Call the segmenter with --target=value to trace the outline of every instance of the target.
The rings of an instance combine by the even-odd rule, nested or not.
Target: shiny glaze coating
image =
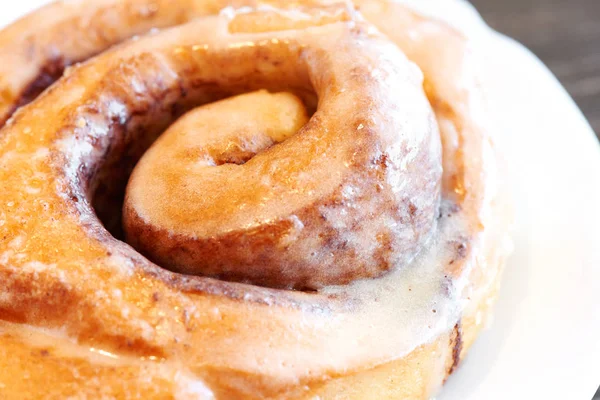
[[[44,89],[61,76],[65,67],[87,59],[118,43],[135,35],[145,33],[152,29],[171,26],[183,23],[199,16],[217,13],[224,5],[222,1],[188,0],[178,1],[176,6],[169,0],[94,0],[93,4],[84,0],[67,0],[52,3],[21,19],[3,30],[0,36],[0,55],[4,61],[0,66],[0,125],[14,112],[16,106],[29,103]]]
[[[265,263],[250,263],[246,266],[226,273],[222,265],[231,265],[227,258],[239,259],[243,256],[253,256],[252,251],[266,251],[266,246],[259,243],[249,250],[234,244],[215,250],[213,242],[223,243],[215,232],[224,228],[223,223],[213,224],[212,231],[206,229],[211,217],[231,216],[219,200],[214,201],[214,192],[224,186],[228,188],[239,182],[247,189],[248,182],[244,178],[222,179],[232,171],[247,163],[258,154],[291,137],[308,122],[306,110],[300,99],[288,93],[271,93],[259,91],[222,100],[189,112],[170,127],[143,156],[130,178],[124,204],[124,226],[128,243],[163,267],[191,274],[224,278],[241,277],[257,282],[256,275],[274,277],[276,282],[283,282],[281,270],[268,271]],[[197,212],[198,203],[206,200],[215,202],[210,213]],[[242,214],[253,215],[252,210],[238,206]],[[232,199],[239,200],[240,196],[228,192]],[[235,236],[241,239],[249,233],[245,232]],[[248,235],[253,240],[259,235]],[[168,230],[161,227],[168,223]],[[275,269],[283,264],[274,264]]]
[[[192,106],[256,88],[287,89],[297,76],[270,76],[269,82],[245,78],[235,87],[220,81],[194,80],[197,64],[202,62],[198,38],[222,31],[231,17],[202,20],[117,48],[76,69],[29,106],[22,109],[0,133],[0,179],[9,189],[0,195],[0,280],[5,286],[0,297],[0,319],[7,322],[0,323],[0,363],[18,357],[10,376],[0,373],[0,380],[10,393],[50,394],[63,397],[75,393],[102,394],[115,397],[154,396],[189,398],[333,398],[391,398],[424,399],[431,395],[456,365],[481,328],[497,288],[498,274],[505,257],[507,212],[499,181],[492,132],[486,129],[478,83],[472,73],[468,41],[446,25],[418,17],[400,5],[383,1],[362,3],[363,14],[389,33],[397,30],[408,34],[392,37],[425,74],[425,88],[440,124],[443,152],[442,206],[437,210],[434,233],[410,265],[399,266],[380,278],[359,280],[347,285],[322,288],[314,294],[270,289],[172,273],[153,264],[107,233],[93,212],[90,202],[105,193],[99,206],[110,204],[111,180],[122,179],[113,173],[126,168],[116,160],[134,163],[148,144],[176,117]],[[369,25],[351,21],[309,29],[313,33],[326,33],[325,45],[336,38],[360,35],[383,45],[387,42],[369,29],[354,31],[348,27]],[[229,48],[213,69],[239,61],[235,56],[256,57],[262,38],[240,32],[239,47]],[[268,38],[311,41],[304,30],[263,34]],[[445,43],[437,59],[425,50],[417,51],[412,45]],[[101,9],[104,2],[87,2],[86,13]],[[53,385],[41,385],[46,376],[53,376]],[[304,96],[307,88],[300,85],[293,90]],[[36,34],[53,38],[42,26]],[[138,384],[131,384],[140,374],[147,378]],[[444,71],[434,68],[434,63],[446,65]],[[194,41],[185,34],[193,29]],[[79,377],[98,377],[84,382]]]
[[[343,29],[344,23],[336,23],[291,33],[285,30],[248,37],[239,32],[202,45],[191,57],[204,57],[200,80],[215,82],[222,88],[243,78],[246,85],[310,89],[311,83],[319,99],[318,109],[307,124],[295,135],[279,145],[258,154],[242,165],[227,164],[213,169],[197,162],[192,167],[165,153],[173,163],[171,167],[147,160],[158,152],[152,148],[133,174],[133,183],[145,175],[146,181],[129,188],[124,222],[136,219],[137,233],[127,235],[135,242],[155,247],[150,253],[160,260],[170,259],[175,270],[238,280],[275,287],[317,289],[328,285],[345,284],[357,279],[375,277],[407,262],[414,257],[428,237],[435,221],[440,190],[441,158],[439,135],[433,114],[422,89],[422,75],[395,46],[366,31],[370,28],[352,23]],[[215,58],[219,70],[207,70],[204,63],[213,63]],[[193,258],[199,265],[176,261],[186,257]],[[224,64],[219,52],[236,62]]]

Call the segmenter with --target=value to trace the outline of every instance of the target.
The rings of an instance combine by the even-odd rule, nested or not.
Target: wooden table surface
[[[536,54],[553,72],[567,89],[587,118],[600,139],[600,0],[471,0],[491,27],[521,42]]]
[[[563,84],[579,106],[600,139],[600,0],[471,0],[472,4],[477,8],[491,27],[521,42],[536,54],[553,72]],[[600,388],[593,399],[600,400]]]

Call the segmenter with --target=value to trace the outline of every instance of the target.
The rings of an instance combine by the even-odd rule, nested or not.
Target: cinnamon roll
[[[0,53],[5,61],[0,68],[0,112],[5,122],[0,138],[0,274],[0,393],[5,398],[49,397],[276,399],[292,398],[425,399],[433,395],[457,366],[489,316],[508,249],[507,229],[510,219],[495,133],[485,117],[483,96],[470,40],[444,23],[420,16],[399,3],[384,0],[343,3],[328,1],[95,0],[53,3],[0,31]]]

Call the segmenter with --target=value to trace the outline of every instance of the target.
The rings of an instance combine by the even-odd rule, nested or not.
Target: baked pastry
[[[96,0],[88,2],[60,2],[38,11],[0,32],[0,53],[4,58],[1,87],[5,117],[18,108],[0,132],[0,205],[0,392],[4,398],[77,397],[140,398],[384,398],[425,399],[432,395],[454,370],[488,317],[507,252],[506,235],[510,215],[501,185],[503,175],[466,38],[443,23],[422,17],[397,3],[383,0],[338,4],[333,2]],[[97,54],[93,59],[67,69],[63,77],[29,104],[20,108],[71,64]],[[259,89],[269,89],[205,106],[175,122],[180,115],[200,105]],[[177,26],[135,38],[113,48],[107,47],[152,27]],[[231,116],[231,123],[209,123],[214,115]],[[282,107],[268,114],[270,100]],[[143,255],[119,239],[126,237]],[[165,128],[167,132],[143,155]],[[31,29],[26,39],[14,39]]]

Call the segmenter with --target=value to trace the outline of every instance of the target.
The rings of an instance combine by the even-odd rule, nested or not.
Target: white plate
[[[508,138],[516,207],[515,252],[507,267],[493,325],[478,340],[462,366],[449,381],[438,400],[487,400],[526,399],[589,400],[600,383],[600,148],[591,128],[566,92],[543,64],[524,47],[488,29],[468,4],[449,0],[403,0],[422,10],[441,17],[478,39],[481,50],[485,52],[486,86],[493,118]],[[0,5],[0,26],[47,1],[41,0],[20,0],[14,3]]]
[[[600,383],[600,147],[593,131],[568,94],[544,65],[528,50],[508,38],[494,33],[489,39],[486,82],[492,114],[497,124],[509,137],[510,160],[513,178],[516,214],[515,251],[507,266],[493,324],[478,340],[463,365],[451,379],[439,400],[549,399],[590,400]]]

